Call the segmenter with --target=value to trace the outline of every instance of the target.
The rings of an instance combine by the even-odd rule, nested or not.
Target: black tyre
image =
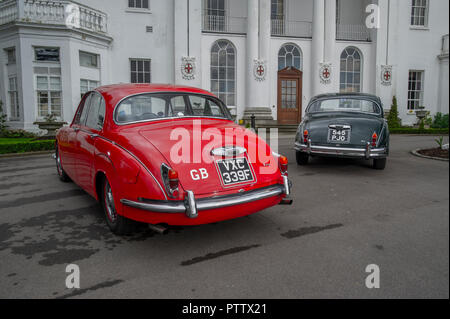
[[[309,155],[306,153],[301,152],[297,151],[296,152],[296,160],[298,165],[307,165],[309,160]]]
[[[377,170],[384,170],[386,166],[387,159],[385,158],[381,159],[374,159],[373,162],[373,168]]]
[[[101,194],[101,205],[105,214],[105,218],[109,228],[114,234],[119,235],[129,235],[133,233],[136,228],[137,222],[131,220],[117,214],[112,190],[108,180],[105,178],[103,182]]]
[[[58,145],[56,145],[55,154],[56,163],[57,173],[61,181],[66,182],[70,182],[71,180],[69,176],[67,175],[62,167],[61,160],[60,156],[59,151]]]

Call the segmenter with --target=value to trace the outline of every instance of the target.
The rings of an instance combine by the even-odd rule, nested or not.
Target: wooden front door
[[[288,67],[278,72],[278,124],[297,124],[301,122],[302,113],[302,72],[292,67]]]

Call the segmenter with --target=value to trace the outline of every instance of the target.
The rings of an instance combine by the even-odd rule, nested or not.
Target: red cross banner
[[[266,62],[262,60],[255,59],[254,62],[254,75],[256,80],[259,81],[264,81],[266,76],[267,70]]]
[[[196,68],[195,57],[182,57],[181,70],[182,75],[183,79],[187,80],[191,80],[195,79],[196,72]]]
[[[331,63],[322,63],[319,70],[319,76],[322,84],[327,84],[331,83],[332,70]]]
[[[392,70],[392,66],[390,65],[382,65],[381,68],[381,84],[386,86],[390,86],[392,83],[392,79],[393,75]]]

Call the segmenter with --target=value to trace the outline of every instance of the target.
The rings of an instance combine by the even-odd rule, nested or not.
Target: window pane
[[[102,99],[100,95],[96,93],[94,93],[91,95],[89,111],[87,116],[86,125],[88,127],[93,129],[97,129],[98,122],[98,118],[99,110],[101,102]]]
[[[53,77],[51,77],[50,80],[50,90],[60,91],[61,89],[61,78]]]
[[[95,54],[85,52],[81,52],[80,50],[79,56],[80,62],[80,66],[91,67],[97,67],[98,65],[98,56]]]
[[[48,92],[37,92],[38,108],[38,116],[41,117],[48,115]]]
[[[38,76],[37,79],[37,89],[40,90],[47,90],[48,88],[48,78],[46,77],[42,77]]]
[[[300,49],[297,47],[291,44],[287,44],[282,47],[279,51],[278,56],[279,57],[278,62],[278,69],[280,70],[285,68],[286,67],[293,67],[299,70],[302,68],[301,57]]]
[[[150,83],[151,81],[151,60],[130,60],[131,79],[131,83]]]

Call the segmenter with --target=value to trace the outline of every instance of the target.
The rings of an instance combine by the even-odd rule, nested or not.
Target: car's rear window
[[[115,121],[120,124],[124,124],[136,122],[175,117],[197,116],[202,117],[215,117],[229,119],[231,118],[229,111],[223,103],[219,100],[208,96],[188,94],[162,94],[149,93],[129,97],[123,100],[117,107],[115,113]]]
[[[330,112],[343,112],[341,111],[350,112],[358,112],[376,114],[381,114],[381,110],[379,106],[374,102],[370,100],[366,99],[344,98],[337,98],[333,99],[318,100],[309,106],[308,110],[309,113]]]

